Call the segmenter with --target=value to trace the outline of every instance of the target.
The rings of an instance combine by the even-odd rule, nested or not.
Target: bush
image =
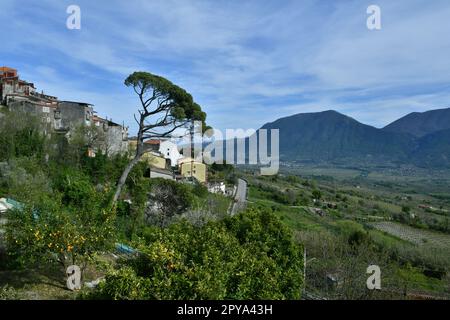
[[[193,188],[192,191],[193,194],[200,198],[206,198],[208,194],[208,190],[207,187],[202,184],[198,183],[196,183]]]
[[[123,201],[118,201],[117,204],[117,216],[120,217],[129,217],[130,215],[131,210],[130,207],[131,207],[130,203]]]
[[[54,198],[43,198],[37,203],[25,203],[24,208],[7,211],[6,217],[5,236],[7,252],[12,261],[24,266],[31,266],[37,262],[46,262],[51,261],[58,262],[65,267],[71,264],[77,264],[81,267],[85,266],[88,260],[96,253],[111,249],[115,242],[114,224],[115,220],[115,212],[103,209],[99,203],[88,208],[74,208],[66,207],[61,203],[59,194],[55,194]]]
[[[76,207],[82,207],[86,208],[91,206],[93,201],[97,198],[97,193],[94,187],[91,183],[89,177],[85,175],[81,172],[75,169],[69,168],[61,171],[58,178],[56,180],[55,187],[62,193],[63,197],[63,203],[66,205]]]
[[[20,299],[20,296],[17,291],[13,288],[7,285],[6,286],[0,287],[0,300],[16,300]]]
[[[301,248],[293,243],[291,234],[275,215],[268,212],[250,211],[218,222],[211,222],[199,228],[184,221],[173,224],[165,229],[150,227],[145,228],[141,235],[145,241],[139,247],[139,254],[137,258],[125,261],[119,270],[110,272],[105,283],[98,288],[94,295],[111,299],[265,299],[300,299],[302,284],[303,254]],[[132,286],[139,286],[139,292],[133,291]]]
[[[18,201],[38,201],[42,196],[49,195],[53,192],[45,172],[41,170],[32,159],[25,159],[21,158],[12,160],[0,167],[0,191],[3,196],[7,196],[13,198]]]
[[[152,179],[151,184],[151,192],[149,198],[150,205],[146,210],[146,215],[147,221],[151,224],[163,227],[167,226],[171,219],[171,218],[184,212],[192,206],[194,202],[194,198],[191,190],[191,186],[184,184],[178,183],[174,181],[162,179]]]
[[[315,189],[315,190],[312,191],[312,195],[314,199],[320,200],[322,198],[322,194],[320,190]]]
[[[46,138],[42,133],[41,123],[38,118],[21,112],[7,112],[4,116],[0,117],[0,147],[2,151],[0,154],[0,161],[8,160],[15,157],[36,157],[42,160],[46,146]]]
[[[124,267],[117,270],[112,270],[106,275],[105,280],[101,282],[96,290],[83,295],[79,298],[86,299],[102,299],[125,300],[142,300],[148,298],[149,288],[149,280],[138,277],[133,269],[129,267]]]
[[[358,246],[364,243],[369,241],[369,236],[367,232],[361,231],[357,230],[359,231],[354,231],[348,238],[348,243],[352,246]]]

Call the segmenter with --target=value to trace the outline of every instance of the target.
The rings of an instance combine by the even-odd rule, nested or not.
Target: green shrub
[[[202,184],[196,183],[198,184],[195,184],[192,190],[192,193],[198,197],[200,198],[204,198],[208,195],[208,191],[207,187]]]
[[[7,285],[6,286],[0,287],[0,300],[16,300],[20,299],[20,296],[18,292],[13,288]]]
[[[113,270],[108,273],[105,278],[105,281],[101,281],[97,289],[80,297],[84,299],[102,299],[125,300],[142,300],[148,298],[149,288],[149,279],[138,277],[133,269],[129,267],[124,267],[117,270]]]
[[[143,298],[154,299],[299,299],[302,286],[303,254],[300,247],[294,244],[291,234],[275,215],[268,212],[251,211],[217,222],[210,222],[201,227],[196,227],[184,221],[173,224],[165,229],[150,227],[145,228],[141,234],[145,242],[139,246],[139,257],[124,261],[118,271],[110,272],[104,284],[98,288],[94,295],[111,299],[139,299]],[[139,294],[132,290],[133,284],[140,287]],[[119,271],[124,267],[126,271]]]

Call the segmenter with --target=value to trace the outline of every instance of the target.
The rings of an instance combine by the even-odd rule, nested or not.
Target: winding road
[[[235,196],[233,205],[231,210],[231,214],[232,216],[236,214],[240,211],[244,209],[245,209],[246,204],[247,192],[247,183],[244,179],[239,179],[238,181],[237,190]]]

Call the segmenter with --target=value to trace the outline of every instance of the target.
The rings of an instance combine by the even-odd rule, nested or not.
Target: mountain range
[[[341,163],[370,162],[376,164],[392,163],[397,164],[412,164],[423,167],[450,167],[450,108],[419,113],[415,112],[407,115],[380,129],[359,122],[352,118],[332,110],[315,113],[303,113],[279,119],[273,122],[265,124],[261,129],[280,129],[280,157],[282,161],[324,162]]]

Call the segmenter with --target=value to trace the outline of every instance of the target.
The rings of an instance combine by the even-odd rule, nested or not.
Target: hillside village
[[[1,104],[5,106],[10,110],[14,110],[32,114],[41,118],[44,129],[46,134],[63,134],[69,137],[72,132],[77,126],[84,125],[88,126],[93,125],[103,130],[105,134],[107,142],[107,150],[98,150],[112,155],[126,152],[128,147],[128,128],[105,118],[99,117],[92,104],[84,102],[80,102],[59,100],[56,96],[52,96],[38,92],[34,84],[21,79],[17,70],[9,67],[0,67],[0,78],[1,82],[0,91],[0,98]]]
[[[186,268],[205,265],[207,274],[223,274],[224,261],[230,256],[233,270],[225,272],[231,277],[245,267],[240,258],[255,252],[262,251],[249,261],[251,265],[271,265],[287,273],[275,271],[281,283],[293,273],[288,270],[301,266],[301,255],[292,242],[272,246],[278,251],[286,247],[295,267],[285,267],[277,257],[268,256],[263,260],[255,259],[266,253],[260,248],[279,236],[286,237],[290,236],[277,220],[269,221],[262,214],[254,213],[243,220],[240,216],[246,206],[247,185],[232,165],[214,163],[208,166],[191,155],[192,145],[185,144],[182,152],[178,140],[156,139],[154,134],[143,137],[139,130],[138,138],[128,137],[128,128],[98,115],[92,103],[67,101],[38,92],[34,84],[21,79],[17,70],[2,66],[0,77],[0,143],[2,151],[0,155],[0,299],[93,299],[104,284],[109,284],[109,272],[116,269],[122,272],[129,269],[121,264],[152,256],[145,251],[152,248],[150,238],[160,233],[173,232],[169,237],[181,242],[155,247],[158,257],[164,258],[166,247],[180,252],[188,248],[202,259],[186,256]],[[183,125],[189,126],[194,119],[204,119],[206,115],[187,92],[166,80],[161,80],[170,86],[169,92],[177,103],[183,104],[193,113]],[[168,264],[161,259],[161,271],[175,277],[181,272],[200,288],[202,279],[213,279],[201,272],[189,270],[175,261]],[[253,277],[253,272],[241,280],[244,285],[235,289],[228,280],[223,281],[228,296],[257,296],[246,279]],[[193,291],[187,290],[180,296],[171,287],[165,294],[150,290],[160,299],[189,296]],[[239,232],[246,240],[237,243],[237,231],[249,223],[256,227],[255,231]],[[218,266],[201,257],[211,257],[214,250]],[[269,223],[274,227],[261,233],[263,223]],[[114,200],[122,180],[124,188],[122,194]],[[143,298],[149,291],[144,288],[138,292]],[[300,290],[295,289],[291,297],[299,297]],[[74,276],[79,277],[79,284],[72,281]],[[267,240],[259,241],[252,233]],[[23,283],[30,280],[33,287]],[[209,297],[211,293],[205,292],[202,296]],[[165,291],[165,285],[156,285]],[[127,172],[130,162],[134,166]],[[233,250],[226,253],[226,246]],[[155,77],[147,72],[144,76]],[[266,292],[266,288],[256,290]],[[46,280],[47,274],[52,280]]]
[[[125,166],[141,146],[136,138],[128,136],[128,127],[98,116],[91,103],[64,101],[37,91],[34,85],[20,79],[17,70],[1,67],[1,122],[6,124],[0,138],[4,152],[0,161],[0,298],[13,299],[236,299],[248,298],[300,299],[449,299],[449,214],[448,177],[424,175],[416,180],[361,170],[313,168],[298,165],[284,166],[278,175],[262,176],[256,168],[202,163],[182,152],[176,140],[148,138],[143,144],[145,152],[126,180],[125,191],[115,207],[110,207],[112,194]],[[90,134],[95,130],[102,131],[106,144],[76,144],[60,153],[48,152],[56,143],[42,135],[36,120],[21,127],[12,111],[17,111],[37,117],[46,136],[62,135],[70,142],[79,133]],[[374,292],[367,291],[367,266],[376,262],[383,271],[383,290]],[[83,286],[65,288],[69,266],[84,265]],[[39,138],[33,140],[30,131]]]
[[[98,313],[123,311],[126,304],[177,319],[277,317],[294,312],[302,314],[310,304],[316,314],[325,311],[339,312],[340,301],[367,300],[433,300],[450,301],[450,138],[449,71],[450,37],[440,36],[450,32],[450,1],[386,0],[369,3],[350,1],[107,1],[28,1],[1,0],[3,42],[0,51],[0,305],[11,306],[14,313],[31,309],[16,307],[20,300],[39,308],[39,301],[67,301],[70,313],[85,316],[84,310],[70,307],[75,304],[107,303]],[[332,307],[317,308],[318,303]]]
[[[77,127],[82,126],[88,127],[93,126],[103,133],[105,141],[101,146],[89,147],[87,152],[89,157],[95,157],[98,152],[109,156],[128,153],[132,155],[136,148],[137,142],[136,138],[129,137],[128,127],[117,123],[106,117],[100,117],[95,109],[93,104],[85,102],[60,100],[55,96],[48,95],[38,91],[34,84],[20,78],[18,70],[6,66],[0,68],[0,100],[2,107],[12,111],[19,111],[34,115],[41,119],[44,133],[48,135],[64,135],[70,140],[71,136]],[[207,166],[203,163],[189,157],[184,156],[177,143],[170,139],[160,140],[149,140],[145,142],[148,151],[140,160],[148,163],[150,178],[160,178],[178,181],[196,181],[202,184],[207,184]],[[234,189],[227,189],[224,182],[216,182],[208,185],[209,192],[233,195]]]

